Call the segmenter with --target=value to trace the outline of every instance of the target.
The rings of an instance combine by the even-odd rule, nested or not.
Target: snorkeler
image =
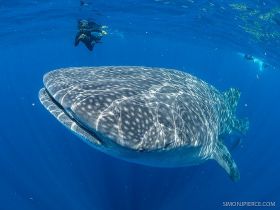
[[[259,71],[261,72],[266,68],[270,66],[266,63],[264,63],[264,61],[249,54],[244,54],[244,58],[249,61],[253,61],[255,63],[259,66]]]
[[[258,68],[257,79],[259,79],[259,76],[263,73],[264,69],[269,68],[267,67],[271,67],[270,65],[266,63],[261,59],[254,56],[250,54],[246,54],[238,53],[243,56],[243,58],[258,65]]]
[[[95,44],[97,43],[101,43],[101,38],[108,33],[104,30],[106,27],[107,26],[102,26],[92,21],[84,20],[79,20],[78,23],[78,31],[75,38],[75,46],[77,46],[78,45],[80,41],[84,43],[87,48],[91,51],[93,50]]]

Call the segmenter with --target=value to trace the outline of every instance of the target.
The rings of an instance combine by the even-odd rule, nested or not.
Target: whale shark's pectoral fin
[[[237,166],[231,156],[226,146],[220,141],[218,141],[214,150],[213,157],[213,159],[217,161],[221,167],[225,169],[228,174],[233,181],[238,181],[240,178],[239,170],[238,170]]]

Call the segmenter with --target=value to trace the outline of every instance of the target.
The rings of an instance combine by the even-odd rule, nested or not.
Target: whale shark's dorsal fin
[[[212,158],[218,162],[221,167],[225,169],[228,174],[233,181],[238,181],[240,178],[240,176],[238,168],[236,164],[232,158],[226,146],[220,141],[218,141],[214,150]]]
[[[240,91],[234,88],[231,88],[225,92],[224,93],[225,100],[227,101],[229,106],[230,106],[231,112],[234,113],[236,112],[236,110],[238,103],[239,100],[241,95]]]

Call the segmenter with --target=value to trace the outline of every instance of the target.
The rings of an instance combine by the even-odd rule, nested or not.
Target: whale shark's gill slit
[[[99,137],[93,130],[79,120],[79,118],[75,117],[75,113],[70,109],[65,109],[61,104],[56,101],[54,97],[50,94],[47,88],[45,88],[45,90],[48,95],[53,103],[60,109],[73,121],[81,128],[87,133],[92,136],[103,145],[105,145],[104,141],[100,138]]]

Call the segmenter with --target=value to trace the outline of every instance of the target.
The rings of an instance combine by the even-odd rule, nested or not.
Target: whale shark
[[[229,135],[234,132],[245,134],[249,126],[248,119],[237,119],[236,110],[240,94],[237,89],[231,88],[227,91],[221,92],[211,85],[192,75],[178,70],[152,67],[134,66],[102,66],[100,67],[74,67],[58,69],[45,74],[43,78],[44,87],[39,91],[39,99],[46,109],[61,123],[92,147],[107,154],[130,162],[157,167],[182,167],[200,164],[208,160],[215,160],[227,173],[231,179],[235,181],[239,180],[240,176],[237,166],[225,144],[222,136]]]

